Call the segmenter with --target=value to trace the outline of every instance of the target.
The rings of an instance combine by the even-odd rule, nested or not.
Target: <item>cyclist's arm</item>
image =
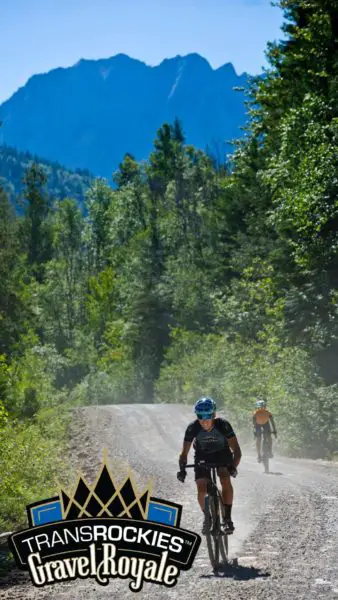
[[[192,443],[195,437],[196,433],[195,425],[196,424],[193,423],[189,424],[185,432],[183,440],[183,446],[181,452],[179,456],[179,465],[180,469],[183,469],[185,464],[187,463],[187,457]]]
[[[272,426],[272,433],[275,434],[277,433],[274,418],[271,413],[270,417],[270,421]]]
[[[188,455],[192,442],[184,440],[182,450],[179,456],[179,464],[180,468],[184,466],[183,465],[187,463],[187,459]]]
[[[240,462],[242,455],[242,453],[236,436],[233,436],[227,439],[227,440],[230,447],[233,453],[234,459],[234,467],[235,465],[236,469]]]
[[[223,432],[226,438],[233,455],[233,463],[236,469],[239,464],[241,459],[242,454],[237,438],[231,425],[228,421],[221,419],[222,426]]]

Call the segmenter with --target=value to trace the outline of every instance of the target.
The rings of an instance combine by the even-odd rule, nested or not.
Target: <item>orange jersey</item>
[[[272,414],[265,408],[257,408],[253,413],[253,417],[254,417],[257,424],[260,425],[265,425],[269,420],[272,416]]]

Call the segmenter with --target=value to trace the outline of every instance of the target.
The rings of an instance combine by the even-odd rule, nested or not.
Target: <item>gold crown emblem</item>
[[[114,517],[138,519],[147,519],[151,488],[151,484],[141,492],[138,491],[130,467],[128,469],[128,474],[123,483],[119,486],[115,483],[109,467],[107,452],[105,449],[103,460],[95,482],[92,486],[87,482],[84,476],[79,475],[73,494],[70,494],[61,488],[60,495],[62,514],[63,519],[68,520],[89,517]]]

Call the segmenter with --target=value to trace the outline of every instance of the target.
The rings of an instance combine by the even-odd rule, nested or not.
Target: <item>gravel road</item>
[[[171,600],[219,599],[226,600],[301,600],[338,599],[338,465],[322,461],[293,460],[276,456],[271,462],[272,474],[265,475],[256,460],[252,447],[244,449],[238,477],[233,482],[235,493],[233,516],[236,532],[230,539],[230,556],[238,558],[238,566],[231,566],[218,577],[211,571],[204,537],[191,571],[181,573],[177,585],[171,590],[147,582],[137,596],[129,590],[127,580],[113,580],[105,588],[92,580],[63,583],[40,589],[33,587],[27,574],[14,569],[6,579],[0,580],[0,600],[100,600],[137,597],[141,600],[152,600],[156,597]],[[153,483],[152,495],[183,504],[181,527],[200,532],[202,516],[197,503],[193,471],[189,470],[185,483],[181,484],[176,480],[177,460],[186,426],[193,418],[191,407],[176,405],[119,405],[81,408],[74,411],[71,448],[77,469],[93,483],[102,459],[103,447],[108,448],[110,466],[117,480],[122,481],[130,464],[137,484],[143,489],[151,479]]]

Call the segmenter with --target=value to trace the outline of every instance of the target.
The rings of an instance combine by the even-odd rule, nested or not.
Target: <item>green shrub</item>
[[[40,413],[35,421],[21,422],[9,418],[4,408],[0,404],[0,445],[1,449],[0,458],[0,530],[6,531],[27,525],[25,508],[28,504],[55,494],[58,488],[58,484],[67,480],[68,470],[67,464],[60,458],[64,454],[66,416],[65,411],[57,415],[55,410],[48,415]]]

